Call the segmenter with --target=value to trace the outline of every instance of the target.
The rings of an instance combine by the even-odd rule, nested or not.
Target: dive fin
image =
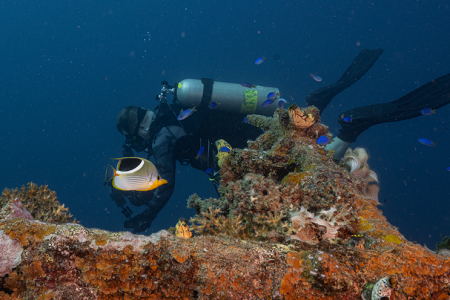
[[[317,107],[322,115],[323,111],[334,97],[345,89],[349,87],[356,82],[371,68],[383,51],[383,49],[378,49],[374,50],[364,49],[357,56],[337,82],[314,91],[307,96],[305,100],[309,106],[313,105]]]

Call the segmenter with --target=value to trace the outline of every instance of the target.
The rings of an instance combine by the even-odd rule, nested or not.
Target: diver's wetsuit
[[[133,233],[141,232],[150,227],[152,222],[167,203],[174,192],[176,161],[190,163],[192,167],[205,171],[207,169],[214,166],[214,142],[218,139],[224,139],[234,147],[242,148],[246,146],[248,139],[254,139],[262,133],[261,129],[242,122],[243,116],[209,110],[196,112],[187,118],[178,122],[175,117],[179,112],[179,107],[175,112],[168,111],[155,119],[151,126],[151,133],[152,139],[151,148],[156,162],[156,166],[161,177],[169,182],[160,186],[155,191],[141,192],[124,192],[113,189],[112,197],[115,202],[114,195],[120,194],[128,197],[131,203],[137,206],[146,205],[147,207],[142,213],[126,220],[124,224],[126,228],[134,228]],[[197,153],[201,146],[205,146],[205,152],[200,158],[196,158]],[[154,111],[158,117],[158,109]]]
[[[450,103],[450,74],[447,74],[422,86],[406,95],[392,102],[365,106],[349,110],[343,113],[339,114],[338,121],[341,126],[340,133],[336,136],[341,140],[349,143],[353,143],[359,135],[373,125],[410,119],[421,115],[420,111],[425,108],[436,109]],[[315,105],[322,113],[333,97],[360,79],[370,68],[376,61],[383,51],[382,49],[372,50],[363,49],[337,82],[317,90],[308,95],[306,98],[308,105]],[[344,122],[345,117],[351,117],[351,122]]]

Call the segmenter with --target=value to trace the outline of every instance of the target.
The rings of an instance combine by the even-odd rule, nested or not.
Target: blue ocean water
[[[109,197],[109,189],[103,186],[104,171],[110,157],[120,157],[124,140],[115,127],[116,114],[125,106],[136,105],[153,109],[158,103],[154,100],[161,87],[160,81],[177,82],[184,79],[207,77],[226,82],[248,81],[254,84],[278,87],[285,98],[291,94],[299,106],[305,106],[305,97],[312,91],[336,81],[361,50],[383,48],[384,52],[369,72],[358,82],[334,98],[322,116],[322,122],[328,125],[334,134],[338,134],[337,116],[350,108],[395,100],[427,82],[450,72],[448,28],[450,7],[439,1],[235,1],[79,1],[5,1],[0,4],[0,74],[1,186],[12,188],[30,182],[48,185],[82,225],[116,231],[123,230],[124,217]],[[450,165],[450,105],[437,110],[436,115],[419,117],[411,120],[374,126],[362,134],[354,145],[367,148],[370,155],[369,164],[377,173],[380,180],[380,200],[388,202],[381,207],[387,219],[409,239],[431,247],[441,240],[439,234],[450,235],[450,173],[444,169]],[[193,216],[194,211],[186,209],[186,199],[194,192],[203,197],[215,197],[214,189],[203,172],[177,165],[176,192],[146,234],[173,227],[179,218]],[[437,147],[428,147],[419,143],[417,138],[428,138],[436,143]],[[310,73],[321,75],[323,82],[317,82],[310,77]],[[255,59],[264,55],[268,60],[256,66]]]

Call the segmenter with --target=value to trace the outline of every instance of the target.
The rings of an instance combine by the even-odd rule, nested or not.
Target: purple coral
[[[0,277],[1,277],[11,272],[14,267],[18,266],[21,262],[21,255],[23,251],[22,247],[20,245],[19,241],[13,240],[7,235],[0,231]]]
[[[16,198],[10,202],[9,205],[5,206],[4,210],[8,211],[4,218],[5,219],[22,218],[30,220],[34,220],[34,219],[30,213],[25,209],[22,203],[19,198]]]

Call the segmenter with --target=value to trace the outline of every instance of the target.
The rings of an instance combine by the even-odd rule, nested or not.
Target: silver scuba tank
[[[183,108],[191,108],[195,106],[198,108],[202,103],[210,106],[213,101],[219,105],[213,110],[246,114],[256,114],[272,116],[277,107],[277,101],[266,107],[262,107],[262,103],[267,99],[267,95],[271,92],[279,93],[279,88],[259,86],[253,88],[248,88],[235,83],[217,82],[213,82],[211,96],[205,100],[203,96],[205,88],[204,84],[202,80],[192,79],[186,79],[179,82],[177,85],[175,94],[179,102]]]

